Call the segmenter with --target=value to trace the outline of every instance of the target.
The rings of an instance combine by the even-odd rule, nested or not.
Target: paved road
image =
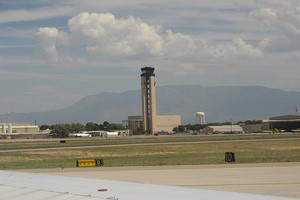
[[[292,197],[296,197],[300,199],[300,163],[273,163],[269,164],[231,164],[209,165],[185,166],[169,166],[147,167],[111,167],[89,168],[57,169],[27,170],[32,172],[53,174],[67,176],[83,177],[97,179],[120,180],[155,184],[172,185],[209,189],[261,194]]]

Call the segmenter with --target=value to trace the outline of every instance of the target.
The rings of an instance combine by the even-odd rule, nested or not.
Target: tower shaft
[[[143,69],[142,67],[141,82],[142,102],[142,111],[143,127],[144,131],[148,134],[154,134],[156,130],[156,96],[155,83],[155,79],[154,68],[148,67],[144,67]]]

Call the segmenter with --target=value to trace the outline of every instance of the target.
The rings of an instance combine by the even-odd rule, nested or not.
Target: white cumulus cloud
[[[279,52],[285,52],[297,50],[300,48],[300,14],[299,7],[291,7],[285,8],[264,8],[257,10],[255,10],[250,14],[262,22],[263,28],[271,33],[276,31],[276,34],[272,34],[272,37],[264,39],[264,47],[269,51],[274,52],[272,51]],[[268,43],[265,42],[268,40]]]
[[[45,27],[43,28],[39,28],[37,35],[39,43],[39,49],[41,54],[47,59],[54,62],[57,61],[57,57],[56,42],[58,34],[58,29],[54,28],[51,28]]]
[[[93,13],[83,12],[71,18],[68,22],[69,31],[65,32],[60,32],[55,28],[40,28],[38,34],[41,50],[53,61],[66,62],[73,63],[79,60],[84,60],[95,61],[104,58],[107,60],[112,59],[113,61],[116,57],[136,60],[145,58],[166,57],[170,59],[174,59],[182,63],[188,62],[190,63],[202,61],[205,59],[211,60],[218,59],[226,59],[242,57],[262,57],[262,52],[257,48],[240,38],[236,38],[229,42],[223,43],[211,42],[188,35],[180,33],[175,33],[171,30],[165,29],[161,26],[157,25],[151,25],[137,18],[131,16],[126,18],[117,18],[111,13]],[[56,48],[59,42],[60,48]]]
[[[257,48],[254,48],[253,45],[247,44],[241,37],[233,39],[234,49],[237,54],[245,55],[245,56],[249,55],[255,57],[260,57],[262,56],[262,52]]]
[[[160,53],[162,48],[162,39],[159,33],[159,28],[147,24],[136,18],[131,17],[118,19],[111,13],[90,13],[84,12],[70,19],[68,24],[72,35],[75,39],[81,38],[84,43],[88,46],[86,48],[89,53],[105,53],[123,56],[130,56],[140,54],[145,54],[156,55]]]

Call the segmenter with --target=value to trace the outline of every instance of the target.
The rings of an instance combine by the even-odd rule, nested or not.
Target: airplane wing
[[[173,186],[145,184],[130,182],[115,181],[92,179],[73,177],[59,176],[42,174],[8,171],[0,171],[0,199],[11,200],[25,200],[23,199],[38,200],[44,199],[51,200],[61,200],[65,199],[72,200],[78,199],[83,200],[95,199],[110,200],[255,200],[292,200],[297,198],[280,197],[231,192],[210,190]]]

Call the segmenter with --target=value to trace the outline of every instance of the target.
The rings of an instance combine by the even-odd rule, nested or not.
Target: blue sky
[[[194,84],[201,85],[259,85],[267,87],[300,92],[300,2],[296,0],[266,0],[262,1],[252,0],[243,1],[231,0],[224,1],[220,0],[201,1],[197,0],[167,0],[163,1],[153,0],[112,0],[108,1],[88,0],[36,0],[0,0],[0,68],[1,108],[0,113],[44,111],[63,108],[72,104],[85,96],[102,92],[121,92],[140,88],[140,68],[146,66],[155,67],[157,86],[168,85]]]

